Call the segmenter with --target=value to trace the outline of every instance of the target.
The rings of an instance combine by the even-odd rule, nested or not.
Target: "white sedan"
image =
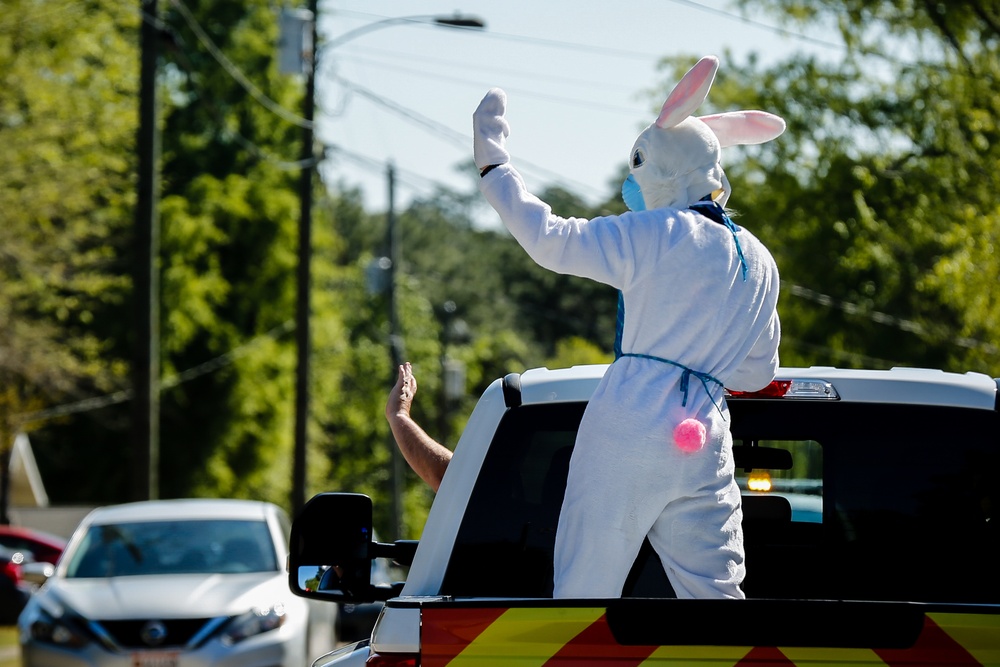
[[[289,522],[285,513],[273,504],[249,500],[185,499],[138,502],[95,509],[79,524],[55,570],[29,602],[18,621],[23,667],[227,667],[301,667],[307,662],[308,604],[290,592],[285,571]]]

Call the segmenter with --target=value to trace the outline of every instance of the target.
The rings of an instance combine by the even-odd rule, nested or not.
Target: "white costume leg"
[[[744,599],[745,595],[740,587],[745,575],[740,493],[735,481],[726,482],[720,478],[723,483],[720,488],[706,488],[697,496],[681,498],[669,503],[648,534],[651,544],[660,557],[667,575],[678,598],[723,598]]]
[[[554,597],[620,597],[625,582],[646,535],[668,501],[677,491],[673,459],[679,451],[668,442],[663,407],[671,401],[662,388],[662,370],[657,362],[652,362],[655,373],[641,374],[643,364],[632,364],[628,361],[615,363],[609,371],[618,381],[603,383],[594,394],[581,423],[568,474],[567,486],[556,534],[554,561]]]
[[[642,525],[634,510],[634,503],[625,486],[612,479],[608,467],[614,463],[605,459],[595,460],[593,456],[579,457],[574,453],[556,533],[554,560],[554,598],[619,598],[629,571],[637,555],[648,527],[656,516],[649,517]],[[591,444],[609,451],[615,449],[602,442],[591,443],[578,441],[576,446],[586,448]],[[605,474],[593,473],[605,469]]]

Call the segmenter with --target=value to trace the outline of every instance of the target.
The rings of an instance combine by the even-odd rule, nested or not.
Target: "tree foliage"
[[[133,33],[138,21],[134,13],[113,2],[39,4],[16,0],[6,3],[0,26],[0,164],[0,319],[0,450],[9,446],[16,431],[36,429],[46,408],[125,388],[128,364],[113,345],[129,328],[119,315],[128,295],[128,281],[123,278],[127,215],[133,202],[133,155],[122,150],[134,134],[136,81]]]
[[[762,70],[752,58],[741,67],[727,61],[709,101],[721,109],[756,107],[776,112],[789,122],[785,135],[764,147],[734,151],[740,158],[729,172],[735,190],[732,203],[772,248],[782,273],[783,362],[858,366],[913,365],[995,373],[999,353],[991,335],[998,323],[994,285],[997,277],[997,172],[989,167],[997,160],[997,3],[976,2],[946,5],[939,3],[832,1],[797,2],[778,0],[766,4],[797,27],[837,24],[847,47],[842,59],[824,60],[800,55]]]
[[[162,187],[160,194],[161,341],[164,384],[161,396],[161,493],[166,496],[210,494],[263,497],[284,502],[290,485],[291,403],[294,354],[289,334],[293,313],[298,170],[285,168],[281,155],[297,152],[299,129],[258,102],[262,95],[280,107],[300,105],[301,82],[278,74],[273,58],[278,29],[270,4],[220,1],[194,4],[172,3],[156,20],[161,36]],[[12,320],[50,333],[63,354],[82,347],[98,362],[87,376],[89,392],[127,388],[126,369],[132,354],[130,299],[134,151],[137,110],[137,36],[141,12],[118,3],[74,3],[40,16],[32,3],[24,3],[27,31],[5,30],[15,67],[4,68],[12,94],[1,132],[25,148],[3,155],[27,165],[20,180],[14,163],[0,196],[21,198],[4,209],[23,211],[24,222],[3,231],[43,256],[18,255],[23,268],[30,259],[38,272],[12,284],[29,296]],[[103,502],[127,498],[131,441],[127,405],[90,411],[63,423],[50,421],[33,438],[49,482],[58,501]],[[252,75],[257,94],[252,96],[233,70],[233,62]],[[47,371],[71,380],[74,366],[49,360]],[[18,308],[18,299],[4,295],[3,308]],[[36,375],[24,383],[37,391],[44,386]],[[66,397],[49,393],[44,402],[59,403]],[[93,473],[79,480],[80,469]]]

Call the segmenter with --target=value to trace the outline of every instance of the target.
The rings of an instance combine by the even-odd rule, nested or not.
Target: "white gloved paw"
[[[499,88],[491,88],[483,99],[473,115],[474,143],[474,155],[476,166],[481,170],[490,165],[506,164],[511,159],[505,147],[505,140],[509,133],[509,125],[505,117],[506,105],[506,93]]]

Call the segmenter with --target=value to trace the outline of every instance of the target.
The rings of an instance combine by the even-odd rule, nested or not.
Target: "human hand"
[[[413,399],[417,390],[417,384],[409,361],[398,367],[398,375],[397,380],[389,395],[385,410],[386,417],[390,420],[399,415],[409,416]]]
[[[508,122],[505,117],[506,105],[506,94],[501,88],[491,88],[483,99],[473,115],[474,137],[474,154],[475,162],[480,171],[491,165],[505,164],[509,161],[510,157],[505,147],[505,140],[510,131]]]

